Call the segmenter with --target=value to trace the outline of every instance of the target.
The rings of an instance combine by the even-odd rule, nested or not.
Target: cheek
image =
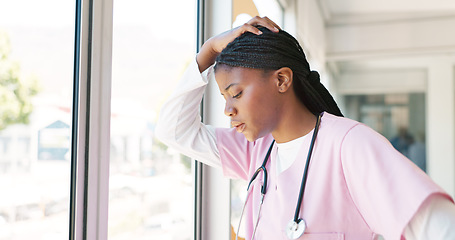
[[[257,94],[250,96],[246,99],[247,105],[246,103],[243,110],[248,114],[250,119],[257,127],[262,128],[270,128],[270,126],[266,126],[276,122],[277,114],[277,104],[273,96],[268,95],[264,94]]]

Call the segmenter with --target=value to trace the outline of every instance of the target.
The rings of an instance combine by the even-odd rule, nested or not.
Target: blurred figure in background
[[[394,147],[396,149],[404,155],[409,158],[409,152],[408,154],[409,147],[413,142],[413,137],[408,133],[407,128],[403,127],[400,127],[398,133],[398,135],[390,140],[391,143]]]
[[[418,133],[416,136],[415,140],[409,147],[408,152],[410,160],[414,162],[421,169],[426,172],[426,152],[425,139],[425,135],[422,133]]]

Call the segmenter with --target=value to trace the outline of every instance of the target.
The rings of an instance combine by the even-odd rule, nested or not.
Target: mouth
[[[244,123],[232,121],[231,123],[232,127],[234,127],[235,128],[237,132],[241,133],[243,132],[245,128],[245,124]]]

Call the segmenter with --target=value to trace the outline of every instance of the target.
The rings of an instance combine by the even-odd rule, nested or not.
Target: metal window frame
[[[199,164],[202,170],[201,183],[200,203],[202,203],[199,209],[200,218],[199,227],[199,234],[194,239],[201,240],[216,239],[229,240],[231,231],[230,226],[230,181],[224,177],[221,171],[205,165]],[[199,0],[203,2],[203,15],[199,21],[203,21],[202,31],[203,35],[199,40],[200,45],[208,39],[231,28],[232,24],[232,0]],[[224,108],[224,100],[219,93],[218,88],[214,82],[209,82],[205,94],[202,105],[202,115],[204,123],[217,127],[229,127],[229,120],[224,114],[217,110]]]
[[[76,0],[75,42],[73,84],[73,113],[71,155],[70,217],[69,240],[92,239],[107,239],[108,194],[110,137],[110,108],[112,53],[112,32],[113,0]]]
[[[193,240],[200,240],[202,237],[202,214],[203,202],[202,204],[203,193],[202,189],[203,185],[202,181],[203,171],[204,168],[202,163],[196,161],[194,164],[194,191],[195,195],[194,204],[194,210],[193,234]],[[205,27],[204,23],[205,13],[205,0],[197,0],[197,11],[196,28],[197,32],[196,41],[196,51],[199,52],[205,40]],[[204,120],[204,112],[203,103],[201,103],[200,111],[202,116],[201,115],[201,119]]]
[[[71,162],[70,185],[70,195],[69,218],[69,239],[73,240],[76,232],[75,226],[76,218],[76,199],[77,163],[78,122],[78,118],[79,94],[79,81],[80,59],[80,44],[81,38],[80,34],[81,30],[81,0],[75,0],[75,28],[74,51],[73,76],[73,89],[72,112],[72,122],[71,155]]]

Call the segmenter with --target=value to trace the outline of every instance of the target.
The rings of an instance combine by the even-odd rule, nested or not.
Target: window
[[[74,3],[70,1],[47,0],[43,2],[30,0],[10,1],[0,0],[0,7],[0,183],[0,239],[18,240],[25,239],[65,239],[68,235],[68,216],[70,176],[70,147],[73,68],[74,26]]]
[[[196,1],[179,0],[175,1],[119,0],[114,3],[113,36],[111,128],[108,232],[110,240],[123,239],[193,239],[193,218],[194,196],[192,170],[192,160],[179,154],[158,141],[153,134],[159,110],[166,98],[172,91],[189,63],[195,58],[196,48]]]

